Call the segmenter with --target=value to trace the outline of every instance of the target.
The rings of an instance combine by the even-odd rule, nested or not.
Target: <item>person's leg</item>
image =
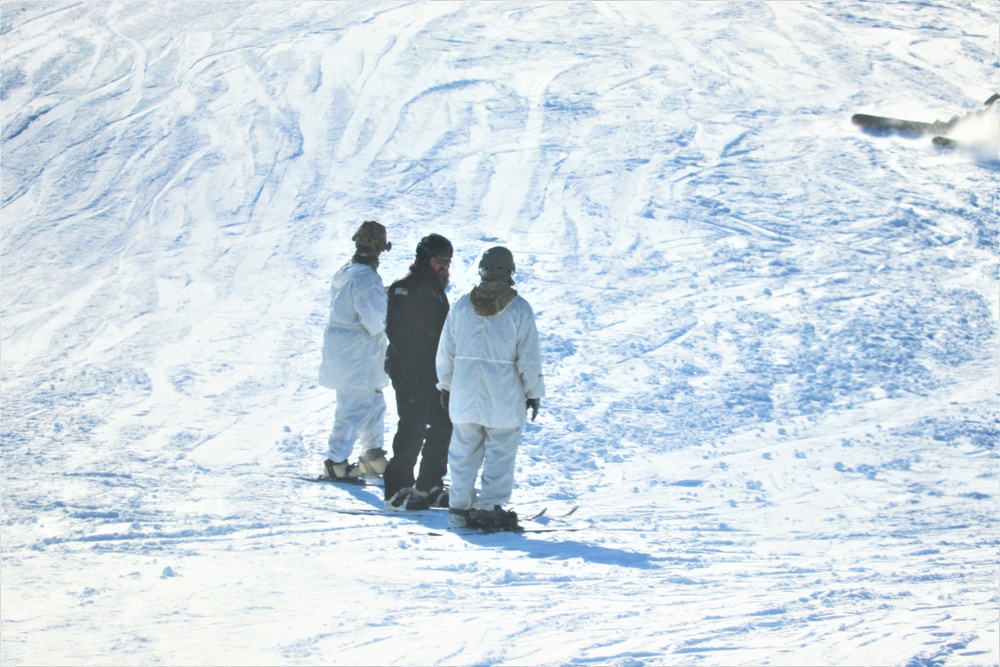
[[[371,401],[368,395],[372,390],[338,389],[336,393],[336,402],[334,423],[328,438],[328,447],[327,458],[337,463],[346,461],[350,456],[361,431],[361,426],[366,423],[371,411]]]
[[[360,438],[363,453],[372,450],[381,450],[384,456],[384,427],[386,408],[386,403],[382,389],[373,390],[369,389],[367,394],[368,402],[368,411],[362,423]]]
[[[484,458],[481,479],[481,492],[475,503],[476,509],[492,509],[495,505],[503,506],[508,503],[512,494],[516,453],[520,443],[522,428],[517,427],[512,429],[485,429]]]
[[[371,401],[370,410],[362,428],[360,438],[362,449],[358,462],[357,474],[361,476],[382,475],[386,468],[387,463],[384,446],[384,427],[386,408],[384,394],[381,389],[370,390],[369,397]]]
[[[398,417],[397,430],[392,442],[392,455],[383,477],[385,489],[384,494],[385,499],[389,499],[399,490],[414,485],[414,470],[421,448],[427,428],[426,401],[421,399],[419,393],[404,386],[398,386],[394,382]]]
[[[455,516],[450,517],[449,526],[460,527],[466,525],[463,515],[473,508],[476,498],[475,483],[485,451],[483,445],[485,434],[483,427],[476,424],[454,424],[452,437],[449,448],[448,462],[451,478],[450,512],[463,517],[459,523]]]
[[[448,412],[440,403],[440,392],[431,387],[428,394],[430,398],[427,405],[426,416],[427,428],[422,450],[419,471],[416,482],[416,487],[420,490],[426,492],[443,485],[443,479],[448,471],[448,453],[453,429]]]

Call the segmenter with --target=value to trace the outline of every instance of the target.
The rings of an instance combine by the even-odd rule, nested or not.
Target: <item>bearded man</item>
[[[395,393],[399,420],[392,446],[393,455],[383,475],[385,504],[388,511],[420,510],[430,507],[448,507],[448,491],[442,480],[447,472],[448,449],[453,427],[447,412],[442,406],[438,389],[435,361],[439,337],[449,310],[446,290],[454,248],[448,239],[438,234],[431,234],[421,239],[416,248],[416,256],[406,275],[390,285],[388,290],[387,333],[389,341],[386,366]],[[418,455],[420,459],[419,473],[413,477]]]

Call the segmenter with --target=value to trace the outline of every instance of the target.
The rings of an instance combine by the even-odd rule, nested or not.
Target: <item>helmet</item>
[[[516,271],[512,253],[507,248],[500,246],[488,248],[484,253],[479,264],[480,277],[484,280],[513,283],[512,274]]]
[[[376,253],[380,253],[391,249],[391,243],[386,241],[387,236],[386,229],[383,225],[376,221],[372,220],[365,220],[358,229],[352,238],[357,246],[369,249]]]
[[[416,258],[425,260],[434,257],[444,257],[451,258],[453,255],[453,247],[451,242],[446,238],[436,233],[432,233],[422,238],[416,246]]]

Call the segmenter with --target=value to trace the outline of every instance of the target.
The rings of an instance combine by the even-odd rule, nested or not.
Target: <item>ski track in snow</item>
[[[5,2],[0,15],[2,61],[2,553],[0,657],[5,664],[891,664],[924,666],[998,665],[998,353],[997,176],[1000,170],[1000,121],[962,128],[974,149],[938,153],[926,138],[868,136],[849,123],[855,111],[934,121],[976,109],[998,84],[1000,7],[983,2],[899,3],[278,3]],[[394,247],[379,270],[387,284],[405,271],[418,238],[436,230],[456,243],[452,299],[472,287],[481,250],[502,243],[516,255],[518,287],[537,311],[549,396],[522,440],[512,504],[524,517],[546,506],[540,525],[590,521],[587,530],[518,536],[449,534],[444,511],[385,517],[334,514],[329,507],[380,508],[379,487],[335,487],[292,479],[319,472],[334,396],[316,385],[329,276],[349,256],[346,241],[361,218],[385,221]],[[387,442],[395,429],[395,407],[388,391]]]

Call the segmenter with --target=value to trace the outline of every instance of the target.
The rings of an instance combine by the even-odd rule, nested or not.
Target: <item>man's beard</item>
[[[425,260],[425,263],[415,263],[409,268],[412,273],[424,272],[429,276],[439,281],[442,291],[450,284],[450,273],[446,270],[443,276],[436,271],[431,265],[429,260]]]

